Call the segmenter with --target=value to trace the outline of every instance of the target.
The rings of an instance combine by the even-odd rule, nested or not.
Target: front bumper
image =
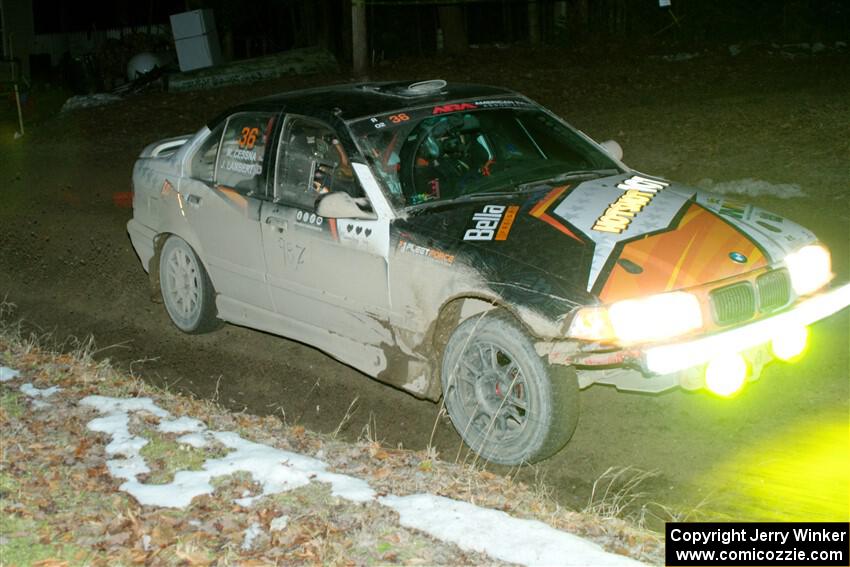
[[[770,343],[787,329],[805,327],[839,311],[850,305],[850,282],[803,300],[782,313],[720,332],[674,343],[650,345],[600,353],[577,353],[574,348],[562,349],[556,345],[549,353],[549,363],[574,365],[578,369],[580,386],[585,387],[595,383],[611,384],[622,390],[657,392],[679,385],[690,389],[702,386],[701,370],[707,363],[721,356],[736,353],[744,355],[753,370],[751,379],[755,379],[763,365],[771,360]]]
[[[784,330],[793,327],[805,327],[830,315],[850,305],[850,283],[801,301],[788,311],[719,333],[685,342],[648,347],[643,350],[643,366],[652,374],[667,374],[683,370],[706,363],[719,356],[733,352],[740,352],[757,347],[770,341]]]

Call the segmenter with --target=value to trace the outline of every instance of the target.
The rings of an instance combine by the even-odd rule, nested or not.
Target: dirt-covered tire
[[[466,320],[457,327],[451,336],[444,352],[441,375],[445,407],[455,427],[467,445],[482,458],[498,464],[513,465],[536,462],[553,455],[566,444],[574,432],[579,414],[577,377],[574,368],[549,365],[537,354],[531,339],[511,316],[503,312],[490,312]]]
[[[163,245],[159,260],[159,276],[161,293],[166,311],[177,328],[186,333],[199,334],[213,330],[219,326],[220,322],[216,317],[215,292],[205,268],[192,248],[183,240],[176,236],[170,236]]]

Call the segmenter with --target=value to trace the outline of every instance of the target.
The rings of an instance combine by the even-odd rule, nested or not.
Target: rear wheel
[[[192,334],[200,334],[214,329],[220,325],[216,315],[215,300],[215,292],[204,267],[191,247],[179,237],[171,236],[166,241],[160,253],[159,275],[161,292],[166,310],[172,321],[181,331]]]
[[[480,456],[491,462],[509,465],[539,461],[553,455],[566,444],[576,427],[578,416],[578,389],[575,371],[571,367],[550,366],[536,353],[533,342],[519,325],[505,313],[491,312],[481,316],[472,317],[460,324],[449,339],[442,362],[442,385],[446,409],[455,427],[467,445]]]

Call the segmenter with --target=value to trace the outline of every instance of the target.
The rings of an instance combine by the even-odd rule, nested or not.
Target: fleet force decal
[[[646,207],[653,198],[657,192],[667,187],[669,183],[647,179],[639,176],[632,176],[616,186],[626,192],[616,199],[597,220],[592,229],[596,231],[620,234],[627,229],[635,215]]]
[[[490,241],[494,240],[503,241],[507,239],[519,208],[517,205],[508,206],[500,205],[486,205],[482,211],[474,214],[472,219],[475,224],[473,228],[467,229],[462,240],[469,241]]]
[[[439,250],[417,245],[404,239],[400,239],[398,245],[397,250],[400,252],[404,252],[422,256],[425,256],[444,263],[450,264],[454,263],[455,256]]]

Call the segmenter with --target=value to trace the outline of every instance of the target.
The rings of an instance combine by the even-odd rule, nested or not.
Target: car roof
[[[389,112],[471,98],[498,96],[519,96],[516,92],[504,88],[486,85],[462,83],[450,83],[440,80],[408,81],[349,83],[280,93],[241,104],[227,110],[209,123],[211,129],[227,116],[240,111],[283,111],[319,117],[330,117],[347,122],[355,119],[384,114]]]

